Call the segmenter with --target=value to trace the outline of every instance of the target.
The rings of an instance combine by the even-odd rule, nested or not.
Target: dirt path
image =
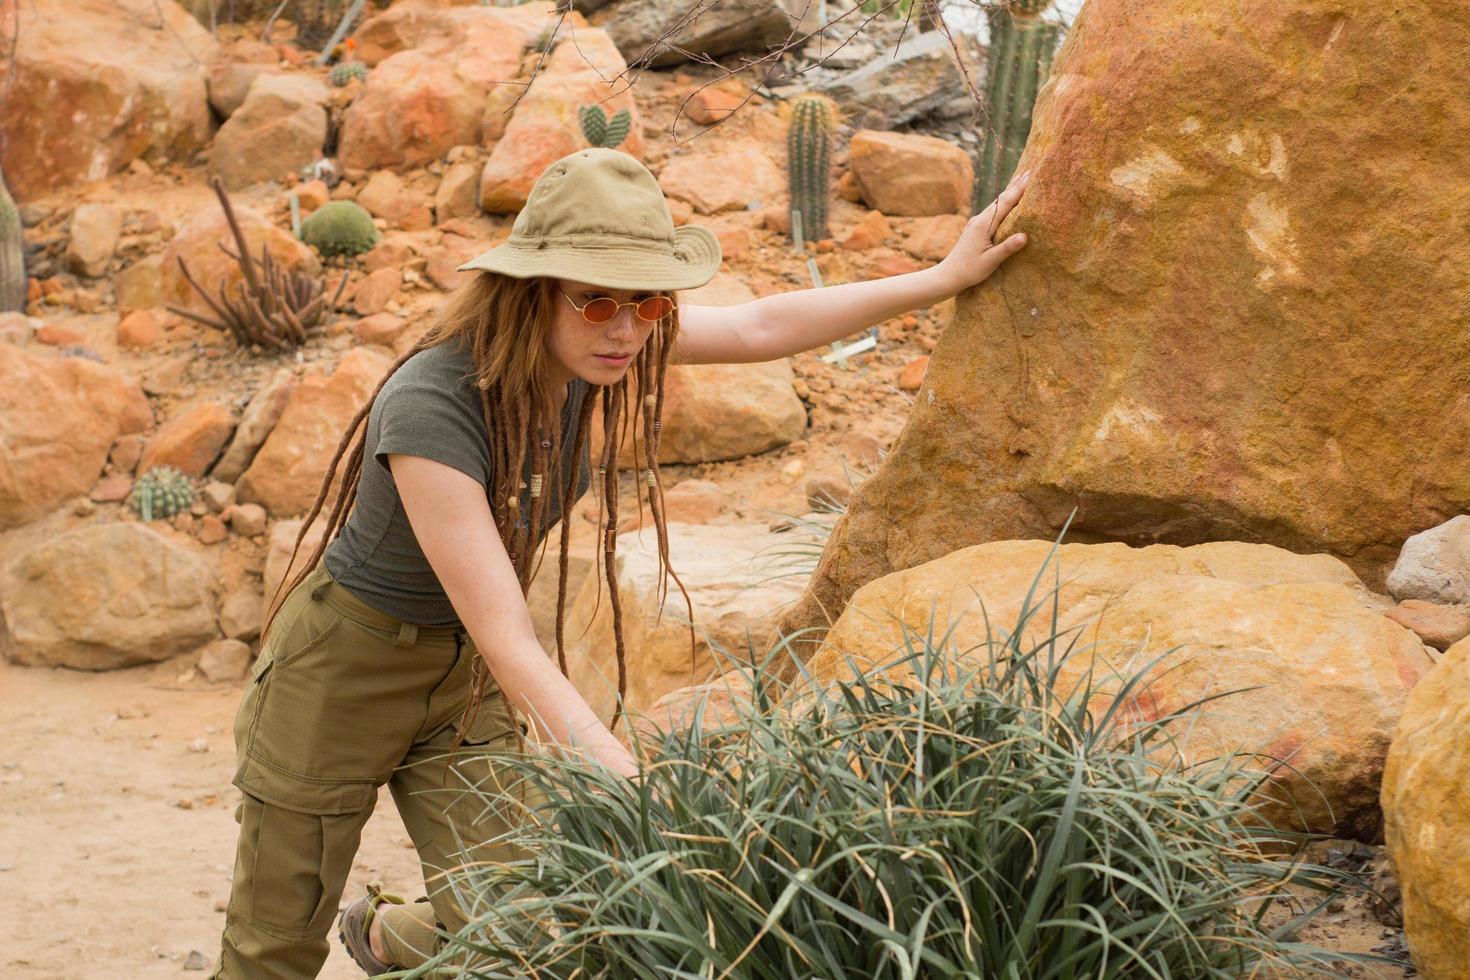
[[[193,951],[201,972],[213,969],[233,865],[237,826],[232,815],[240,794],[229,782],[235,765],[230,723],[243,686],[178,680],[190,661],[186,656],[152,666],[95,674],[60,669],[19,667],[0,661],[0,884],[8,898],[0,922],[0,972],[15,980],[128,980],[196,975],[185,966]],[[422,893],[418,865],[387,792],[365,831],[346,895],[354,899],[368,880],[380,879],[393,890]],[[334,935],[323,979],[346,980],[363,976],[341,949]]]

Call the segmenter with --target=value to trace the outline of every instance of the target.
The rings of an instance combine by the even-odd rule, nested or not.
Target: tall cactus
[[[631,126],[631,115],[627,108],[619,109],[609,121],[601,105],[589,105],[579,108],[579,118],[583,134],[591,146],[613,148],[620,144],[627,135]]]
[[[21,221],[15,204],[4,181],[3,172],[0,172],[0,312],[24,310],[27,293],[27,279]]]
[[[829,165],[832,134],[835,120],[835,107],[829,98],[809,93],[794,101],[788,134],[788,170],[791,207],[800,214],[803,240],[814,241],[828,237]]]
[[[1039,15],[1049,7],[1051,0],[1014,0],[1010,4],[987,10],[990,35],[986,105],[988,124],[972,194],[972,214],[989,204],[1007,186],[1029,135],[1036,93],[1048,77],[1063,25],[1042,20]]]

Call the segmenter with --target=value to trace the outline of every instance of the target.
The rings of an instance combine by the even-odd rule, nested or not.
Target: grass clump
[[[654,759],[638,784],[553,753],[505,758],[544,797],[514,836],[524,860],[460,868],[450,878],[473,919],[438,960],[465,977],[750,978],[864,978],[974,977],[1007,980],[1332,975],[1345,957],[1291,939],[1311,910],[1274,929],[1266,914],[1304,886],[1330,899],[1345,874],[1293,859],[1305,838],[1264,828],[1254,817],[1252,794],[1264,777],[1230,760],[1184,770],[1164,764],[1171,730],[1199,707],[1147,722],[1123,710],[1138,679],[1126,681],[1114,706],[1100,708],[1089,681],[1063,695],[1053,685],[1076,637],[1057,634],[1054,590],[1050,591],[1052,635],[1033,646],[1020,639],[1048,602],[1029,597],[1012,629],[993,629],[984,650],[955,651],[948,632],[909,637],[894,659],[911,662],[914,674],[903,682],[864,676],[820,686],[801,680],[776,703],[749,672],[751,705],[738,721],[709,725],[697,710],[693,724],[642,746]],[[434,963],[403,976],[433,974]]]

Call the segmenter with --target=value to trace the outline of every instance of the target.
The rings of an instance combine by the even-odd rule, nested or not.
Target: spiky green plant
[[[27,275],[25,263],[25,249],[21,222],[16,205],[9,192],[5,182],[3,172],[0,172],[0,311],[24,311],[27,294]]]
[[[802,238],[807,241],[816,241],[829,237],[828,214],[831,141],[835,118],[834,106],[828,98],[814,94],[800,96],[794,103],[788,131],[788,172],[791,207],[801,215]]]
[[[354,256],[370,250],[379,240],[380,235],[370,214],[354,201],[329,201],[301,222],[301,239],[317,250],[323,257]]]
[[[504,764],[532,787],[522,800],[467,787],[487,808],[520,807],[529,818],[507,838],[525,857],[505,863],[471,862],[449,874],[473,918],[435,961],[402,976],[419,977],[452,960],[461,977],[916,978],[1226,978],[1336,973],[1332,964],[1354,958],[1295,943],[1290,936],[1308,914],[1276,929],[1263,923],[1290,885],[1331,895],[1350,876],[1291,858],[1305,838],[1263,828],[1250,801],[1264,776],[1230,759],[1182,770],[1168,763],[1171,730],[1188,725],[1199,704],[1150,722],[1126,713],[1139,678],[1125,678],[1112,707],[1098,708],[1091,682],[1061,691],[1059,667],[1073,652],[1077,634],[1056,630],[1056,590],[1044,591],[1040,572],[1014,626],[994,629],[979,649],[957,651],[942,624],[908,637],[894,659],[913,666],[909,682],[870,682],[869,676],[788,690],[774,703],[759,682],[771,660],[745,669],[752,707],[739,720],[708,726],[697,711],[691,727],[660,734],[649,748],[656,759],[635,783],[555,752],[503,755]],[[1049,638],[1024,642],[1032,622],[1052,624]]]
[[[972,192],[971,212],[978,213],[1006,188],[1029,136],[1037,91],[1046,80],[1064,27],[1039,17],[1050,5],[1050,0],[1016,0],[1008,5],[986,10],[990,36],[985,104],[987,124]]]
[[[596,104],[581,107],[579,111],[579,119],[583,134],[590,146],[612,148],[618,146],[627,136],[631,126],[631,114],[626,107],[618,110],[609,121],[602,106]]]
[[[334,87],[344,87],[351,81],[355,79],[361,81],[367,77],[367,67],[360,61],[346,61],[333,66],[329,74],[329,80]]]
[[[144,521],[150,521],[157,517],[168,518],[184,511],[193,503],[193,487],[188,477],[175,468],[163,464],[151,468],[135,482],[131,498],[133,505]]]

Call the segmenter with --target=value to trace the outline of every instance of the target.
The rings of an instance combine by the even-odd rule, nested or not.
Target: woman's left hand
[[[995,232],[1022,197],[1029,179],[1028,171],[1015,177],[991,205],[969,219],[960,237],[951,251],[935,268],[942,271],[957,292],[983,282],[1011,255],[1020,250],[1028,241],[1024,233],[1014,234],[998,243],[993,240]]]

